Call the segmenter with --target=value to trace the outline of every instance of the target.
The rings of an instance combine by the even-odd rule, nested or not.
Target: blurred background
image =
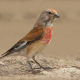
[[[68,58],[66,57],[72,58],[77,57],[79,60],[80,56],[80,0],[0,0],[0,54],[1,54],[10,48],[19,40],[23,37],[30,31],[37,20],[42,11],[48,8],[50,8],[55,9],[58,13],[60,17],[60,19],[56,19],[55,23],[54,21],[53,31],[53,35],[51,43],[44,49],[42,54],[46,56],[51,56],[55,57]]]

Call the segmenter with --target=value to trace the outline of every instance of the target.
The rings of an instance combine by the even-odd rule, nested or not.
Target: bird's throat
[[[48,22],[44,25],[47,27],[49,27],[53,26],[53,23],[52,22]]]

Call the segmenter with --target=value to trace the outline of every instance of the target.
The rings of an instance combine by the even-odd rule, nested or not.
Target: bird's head
[[[37,22],[38,23],[44,26],[50,26],[51,23],[52,25],[55,18],[60,18],[56,11],[52,9],[47,9],[43,11],[40,16]]]

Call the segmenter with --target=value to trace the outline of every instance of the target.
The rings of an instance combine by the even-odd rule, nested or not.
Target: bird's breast
[[[47,45],[50,41],[52,37],[52,33],[53,27],[47,27],[46,29],[45,27],[45,32],[43,37],[42,40],[44,45]]]

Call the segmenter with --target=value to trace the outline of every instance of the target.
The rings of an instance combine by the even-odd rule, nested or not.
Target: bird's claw
[[[40,68],[45,69],[43,70],[54,69],[50,67],[45,67],[41,66]]]
[[[34,74],[40,73],[42,71],[38,70],[28,70],[28,72],[30,72]]]

